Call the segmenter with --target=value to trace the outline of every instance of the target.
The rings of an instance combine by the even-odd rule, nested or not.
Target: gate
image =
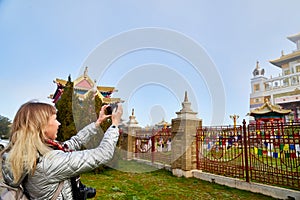
[[[204,127],[197,129],[196,139],[197,157],[197,169],[207,172],[226,176],[230,177],[241,178],[245,178],[244,167],[245,167],[243,154],[244,150],[243,145],[242,126],[233,127],[231,126],[212,126],[210,127]]]
[[[170,165],[171,163],[172,152],[171,151],[172,137],[171,128],[163,127],[165,128],[163,128],[155,133],[155,135],[153,135],[153,140],[155,143],[155,149],[153,149],[153,153],[155,160],[153,161],[166,164]]]
[[[167,164],[171,164],[171,148],[172,138],[171,129],[169,128],[163,128],[160,130],[153,130],[150,132],[146,132],[144,131],[138,132],[136,137],[135,138],[135,143],[136,145],[135,150],[135,157],[141,159],[148,160],[152,162],[158,162]]]

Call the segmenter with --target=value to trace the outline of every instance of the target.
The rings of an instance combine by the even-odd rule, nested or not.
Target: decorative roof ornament
[[[191,108],[191,104],[188,99],[187,91],[185,91],[184,101],[182,103],[182,109],[178,112],[176,112],[177,116],[177,118],[185,118],[196,119],[197,112],[194,112]]]
[[[92,87],[92,91],[95,95],[97,92],[97,82],[95,78],[93,88]]]
[[[157,123],[156,126],[166,128],[172,125],[166,121],[165,120],[163,117],[162,121]]]
[[[84,78],[87,78],[88,74],[88,67],[86,65],[84,72]]]
[[[191,104],[188,99],[187,91],[185,91],[184,102],[182,102],[182,108],[180,112],[191,112],[192,111],[191,106]]]
[[[264,76],[265,70],[262,68],[260,68],[259,61],[257,61],[256,64],[256,66],[253,72],[253,75],[254,77],[259,76]]]
[[[129,121],[127,123],[128,127],[139,127],[138,123],[135,116],[134,115],[134,109],[133,107],[131,116],[129,116]]]

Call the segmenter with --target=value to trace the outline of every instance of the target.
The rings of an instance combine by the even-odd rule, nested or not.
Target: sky
[[[269,61],[280,57],[282,49],[288,54],[297,48],[287,37],[300,32],[300,23],[299,0],[229,0],[225,1],[215,0],[158,0],[144,1],[138,0],[116,1],[90,0],[86,1],[72,0],[53,1],[26,0],[0,0],[0,63],[1,67],[0,80],[1,87],[0,100],[0,114],[12,120],[19,107],[28,100],[37,99],[48,101],[47,97],[55,91],[56,86],[53,82],[56,78],[67,79],[70,74],[73,80],[83,73],[84,66],[88,66],[90,76],[100,85],[117,87],[118,91],[112,95],[124,100],[124,113],[123,120],[127,121],[133,107],[136,118],[141,126],[151,125],[163,120],[170,122],[181,108],[181,104],[184,98],[184,91],[188,91],[189,99],[198,118],[202,119],[204,125],[212,125],[233,124],[230,115],[240,115],[236,123],[241,123],[249,111],[249,98],[251,90],[250,80],[257,61],[266,72],[266,77],[277,76],[281,72],[279,68],[269,63]],[[196,64],[197,58],[200,64]]]

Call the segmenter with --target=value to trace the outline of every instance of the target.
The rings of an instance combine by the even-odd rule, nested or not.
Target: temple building
[[[121,102],[121,98],[112,98],[111,96],[113,92],[117,92],[117,90],[113,87],[101,86],[97,86],[96,83],[96,79],[94,82],[88,75],[88,67],[86,67],[83,74],[73,81],[73,85],[74,91],[78,96],[81,100],[85,99],[89,91],[93,91],[102,101],[104,103],[110,103]],[[54,94],[50,95],[50,98],[53,99],[53,103],[55,103],[59,100],[65,86],[67,82],[67,80],[59,79],[57,77],[55,81],[52,81],[57,84],[57,88]]]
[[[268,78],[264,76],[265,70],[260,66],[258,61],[253,72],[253,76],[251,80],[250,108],[252,110],[262,107],[267,99],[273,105],[279,106],[283,109],[287,110],[291,110],[290,114],[284,116],[284,121],[300,121],[300,33],[287,37],[291,41],[296,44],[296,48],[293,52],[286,54],[282,51],[280,57],[269,62],[283,71],[278,77],[272,77]],[[251,121],[254,119],[250,119],[250,123]]]

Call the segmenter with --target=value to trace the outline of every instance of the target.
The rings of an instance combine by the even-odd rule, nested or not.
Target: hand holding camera
[[[112,123],[112,125],[118,126],[119,123],[122,115],[123,113],[123,109],[121,104],[119,103],[111,103],[113,104],[103,105],[100,111],[99,116],[96,122],[96,126],[98,126],[105,120],[110,117],[111,117]]]
[[[106,110],[105,108],[106,115],[111,115],[113,113],[114,109],[118,109],[118,103],[111,103],[113,104],[109,104],[107,108],[106,106]]]
[[[118,126],[120,122],[122,114],[123,114],[123,110],[122,105],[123,104],[119,103],[111,106],[112,112],[111,116],[112,124],[113,125]]]

